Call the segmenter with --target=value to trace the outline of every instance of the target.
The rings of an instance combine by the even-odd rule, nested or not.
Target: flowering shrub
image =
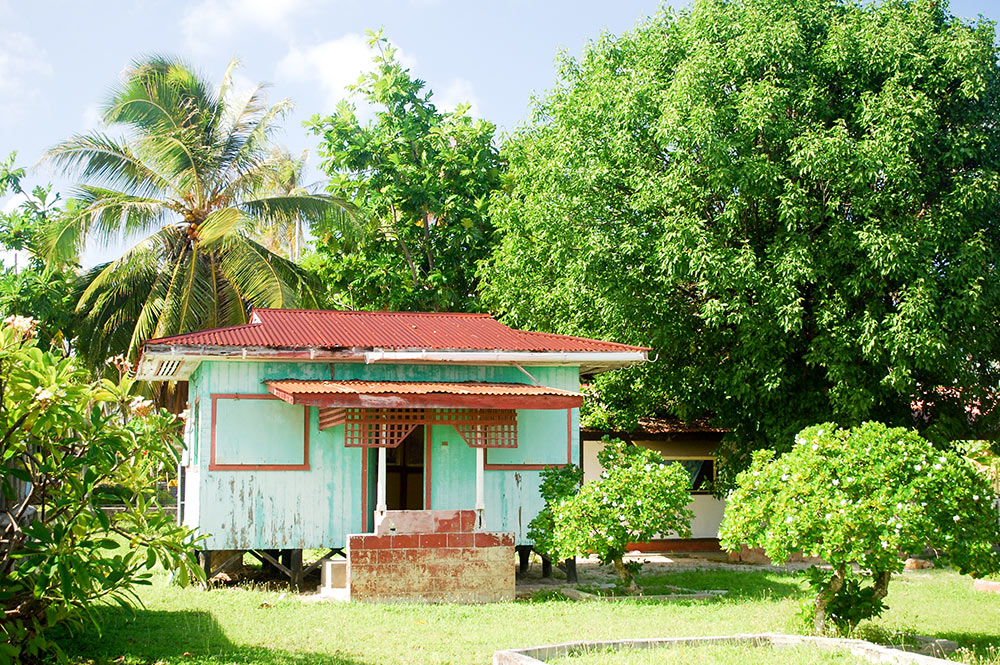
[[[913,431],[870,422],[852,429],[839,429],[830,423],[807,428],[797,435],[793,449],[776,459],[770,450],[755,452],[751,466],[738,476],[736,489],[730,494],[720,532],[721,545],[732,552],[742,544],[760,548],[776,563],[785,563],[794,551],[822,558],[833,570],[811,570],[808,576],[816,594],[812,609],[814,629],[822,633],[830,620],[840,632],[847,632],[863,619],[879,615],[892,573],[903,570],[902,552],[922,553],[927,546],[942,550],[962,573],[980,577],[1000,569],[1000,562],[993,546],[1000,538],[993,493],[986,479],[964,457],[938,450]],[[872,575],[868,584],[851,572],[854,564]]]
[[[0,599],[5,613],[0,617],[0,663],[40,661],[59,649],[45,636],[48,629],[65,621],[79,621],[90,605],[102,598],[125,604],[134,600],[133,584],[148,584],[152,569],[158,562],[181,571],[180,582],[200,573],[194,558],[189,533],[158,507],[147,471],[150,466],[174,463],[179,423],[171,414],[153,411],[152,405],[132,394],[133,380],[126,376],[117,381],[88,382],[88,375],[60,353],[41,351],[34,342],[32,320],[16,316],[0,326],[0,474]],[[122,510],[109,516],[100,508],[111,488],[125,489],[127,500]]]
[[[551,505],[553,530],[550,541],[553,555],[559,558],[596,554],[602,564],[613,564],[623,583],[632,592],[638,591],[631,571],[622,561],[628,543],[646,541],[658,536],[674,532],[684,537],[690,537],[690,521],[694,514],[689,510],[691,477],[679,463],[667,464],[657,452],[625,443],[619,440],[607,441],[606,446],[597,456],[604,470],[600,479],[583,485],[578,492]]]

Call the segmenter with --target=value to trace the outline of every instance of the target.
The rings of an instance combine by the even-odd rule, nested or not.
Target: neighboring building
[[[715,481],[716,465],[716,450],[727,430],[711,427],[704,421],[684,422],[677,419],[650,418],[641,420],[638,428],[630,432],[583,429],[581,435],[581,456],[585,482],[597,479],[603,470],[596,455],[604,446],[602,439],[607,436],[657,451],[668,461],[676,461],[683,465],[692,478],[692,500],[689,506],[695,514],[691,524],[692,538],[683,540],[672,534],[650,543],[635,544],[631,546],[645,551],[718,551],[718,532],[726,503],[712,495],[711,488]]]
[[[463,563],[480,557],[483,580],[497,575],[504,556],[470,549],[495,547],[530,546],[526,527],[543,505],[538,492],[540,471],[546,467],[579,462],[579,377],[644,362],[648,349],[587,339],[509,329],[485,314],[401,313],[257,309],[249,324],[146,341],[139,361],[137,378],[153,381],[188,381],[189,416],[182,462],[184,479],[179,506],[180,520],[205,535],[206,562],[212,551],[226,551],[226,560],[238,560],[246,550],[286,571],[295,584],[302,580],[301,550],[317,547],[347,553],[354,597],[482,600],[508,597],[506,581],[501,592],[478,593],[475,579],[456,591],[452,573],[437,567],[440,580],[425,567],[419,575],[396,581],[375,562],[390,560],[390,555],[372,556],[371,549],[405,550],[401,557],[440,564],[451,560],[463,570],[477,568]],[[373,570],[396,591],[370,579]],[[513,565],[509,566],[509,594],[513,594]],[[213,571],[224,562],[205,563]]]

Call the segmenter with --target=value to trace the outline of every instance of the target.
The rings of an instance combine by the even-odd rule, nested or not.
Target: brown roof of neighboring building
[[[198,346],[250,346],[284,348],[360,348],[556,352],[600,352],[649,351],[646,347],[635,346],[571,336],[515,330],[500,323],[486,314],[347,311],[272,309],[255,309],[248,324],[177,335],[147,341],[145,345]]]
[[[633,441],[638,440],[675,439],[679,438],[690,439],[695,437],[699,438],[717,440],[721,439],[729,430],[711,425],[708,416],[687,421],[674,417],[649,417],[640,419],[638,428],[628,431],[615,431],[585,428],[581,428],[583,440],[600,440],[604,435]]]

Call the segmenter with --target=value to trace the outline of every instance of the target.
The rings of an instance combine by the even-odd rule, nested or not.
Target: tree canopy
[[[354,106],[344,100],[333,115],[312,118],[311,131],[322,137],[319,149],[323,168],[330,177],[328,192],[358,205],[361,224],[336,214],[317,230],[316,253],[308,263],[321,276],[332,305],[360,309],[477,311],[477,265],[491,250],[493,235],[487,212],[489,196],[499,184],[503,168],[493,143],[495,127],[491,122],[469,118],[467,104],[447,113],[440,110],[431,102],[433,94],[396,59],[395,51],[380,34],[373,34],[371,44],[377,48],[374,71],[363,74],[353,91],[375,110],[375,120],[362,125]]]
[[[914,400],[922,402],[921,428],[935,438],[973,437],[992,431],[999,410],[991,409],[997,386],[1000,225],[1000,92],[994,26],[985,20],[970,24],[950,16],[947,3],[897,0],[866,4],[840,0],[697,0],[688,11],[663,10],[630,33],[596,40],[579,59],[563,58],[558,85],[536,103],[532,119],[504,144],[510,179],[491,210],[502,241],[484,269],[484,302],[514,324],[653,346],[656,362],[600,379],[595,385],[607,419],[622,427],[653,411],[688,418],[708,413],[745,445],[782,445],[807,424],[829,420],[850,426],[867,419],[911,425]]]
[[[73,311],[72,293],[74,278],[73,273],[45,263],[45,228],[66,212],[60,207],[60,195],[53,192],[51,186],[36,186],[29,191],[24,185],[25,170],[15,166],[16,153],[12,153],[0,162],[0,197],[12,192],[23,200],[9,212],[0,212],[0,249],[6,253],[0,273],[0,318],[14,315],[31,318],[37,321],[33,337],[41,348],[54,346],[66,350],[75,335],[75,325],[78,318]]]
[[[238,62],[232,61],[217,89],[180,61],[153,56],[130,67],[104,106],[103,119],[109,129],[122,128],[121,138],[101,131],[71,138],[49,151],[48,160],[67,171],[79,174],[84,182],[75,193],[77,206],[50,229],[49,250],[54,261],[72,259],[90,236],[102,241],[148,234],[119,258],[84,272],[77,307],[85,319],[76,348],[93,366],[120,352],[133,357],[144,339],[194,330],[245,323],[249,306],[293,307],[310,298],[308,274],[294,263],[267,250],[252,237],[262,220],[295,225],[300,218],[317,218],[341,203],[330,196],[277,188],[286,159],[271,150],[270,137],[290,104],[287,100],[268,107],[261,85],[244,95],[233,90],[232,73]]]

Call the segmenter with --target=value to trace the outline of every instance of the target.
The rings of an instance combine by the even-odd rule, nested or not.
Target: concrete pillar
[[[485,456],[485,448],[480,447],[476,449],[476,503],[475,507],[477,515],[477,528],[480,529],[484,528],[483,516],[485,508],[485,480],[484,476]]]
[[[378,447],[378,454],[377,481],[377,490],[376,511],[382,515],[387,509],[386,499],[387,455],[387,449],[384,447]]]

